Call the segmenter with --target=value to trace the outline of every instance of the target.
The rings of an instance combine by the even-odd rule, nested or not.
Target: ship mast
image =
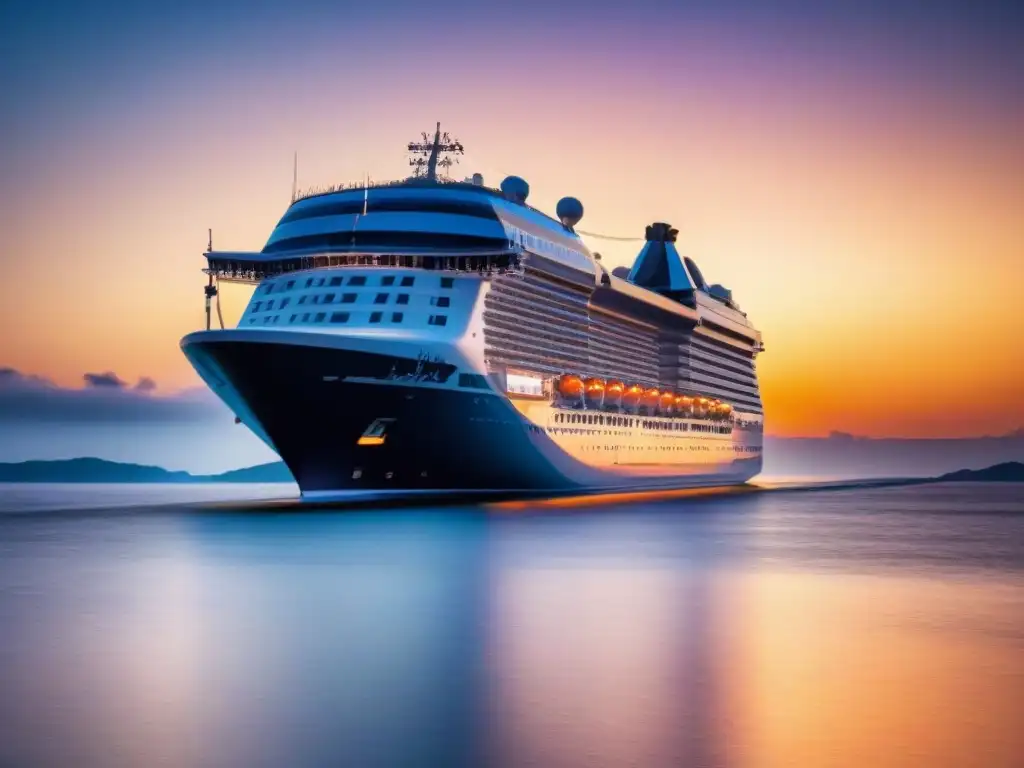
[[[441,133],[440,122],[437,122],[435,132],[432,139],[427,132],[421,132],[421,141],[408,143],[408,151],[412,156],[409,160],[409,165],[413,167],[413,178],[423,179],[428,182],[437,182],[437,167],[443,168],[443,177],[447,178],[448,169],[459,161],[455,156],[464,154],[464,147],[458,140],[451,137],[448,132]]]

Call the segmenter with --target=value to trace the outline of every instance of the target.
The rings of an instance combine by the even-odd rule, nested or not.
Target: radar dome
[[[521,178],[516,176],[507,176],[501,183],[500,188],[503,194],[510,200],[520,203],[525,203],[529,193],[529,186],[527,182]]]
[[[563,225],[571,229],[582,219],[583,213],[583,207],[581,202],[577,199],[573,197],[564,197],[557,202],[556,211],[556,215]]]

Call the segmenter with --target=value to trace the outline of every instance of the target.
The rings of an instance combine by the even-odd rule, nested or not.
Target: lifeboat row
[[[556,392],[561,399],[572,404],[583,404],[590,409],[624,409],[632,411],[643,408],[652,414],[720,418],[728,418],[732,412],[732,406],[717,399],[673,393],[655,388],[645,388],[637,384],[628,385],[622,381],[593,378],[584,379],[576,375],[566,374],[556,380]]]

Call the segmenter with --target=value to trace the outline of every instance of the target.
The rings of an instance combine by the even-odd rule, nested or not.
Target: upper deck
[[[702,290],[691,290],[687,301],[607,273],[571,227],[499,191],[478,184],[410,179],[404,182],[376,184],[323,191],[298,197],[285,211],[260,252],[207,251],[208,272],[219,279],[254,283],[285,274],[322,268],[371,267],[453,271],[490,277],[534,273],[586,294],[598,310],[625,315],[656,325],[703,328],[708,334],[719,334],[734,344],[759,348],[760,336],[742,312]]]

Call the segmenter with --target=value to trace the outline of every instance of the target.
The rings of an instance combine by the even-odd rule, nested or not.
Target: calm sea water
[[[120,506],[109,487],[0,489],[0,765],[31,766],[914,766],[1024,766],[1024,485],[942,485],[617,502],[307,513],[167,505],[145,509]],[[138,501],[184,503],[151,488]]]

